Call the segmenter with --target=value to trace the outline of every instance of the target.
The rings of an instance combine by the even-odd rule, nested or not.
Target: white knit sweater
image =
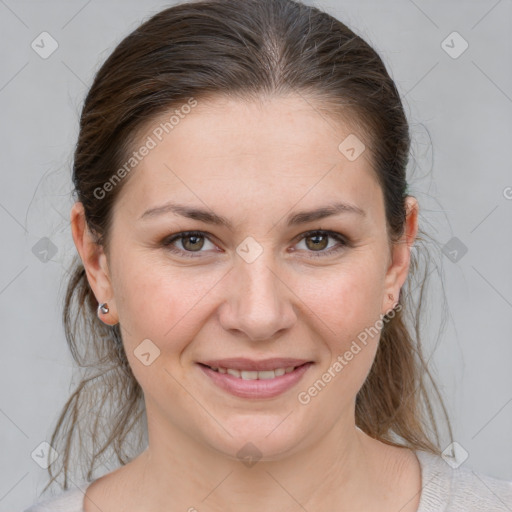
[[[418,512],[512,512],[512,481],[496,479],[476,472],[463,466],[455,469],[449,466],[442,458],[423,451],[415,451],[421,466],[422,490]],[[83,482],[80,486],[83,490],[77,488],[68,490],[55,497],[39,501],[23,512],[83,512],[84,491],[91,482]]]

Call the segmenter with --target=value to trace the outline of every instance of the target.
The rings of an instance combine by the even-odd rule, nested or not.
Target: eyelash
[[[318,235],[327,236],[337,241],[340,244],[328,250],[316,251],[306,251],[311,253],[311,257],[323,257],[332,255],[337,253],[350,245],[349,241],[344,237],[338,233],[327,230],[312,230],[299,235],[299,237],[295,239],[297,244],[306,238]],[[203,237],[211,241],[205,232],[199,231],[184,231],[168,237],[162,241],[162,245],[169,251],[179,255],[192,258],[199,257],[199,254],[204,251],[187,251],[176,248],[172,244],[178,240],[193,236]]]

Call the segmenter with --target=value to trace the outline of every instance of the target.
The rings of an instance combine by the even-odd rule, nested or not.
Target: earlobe
[[[383,305],[384,312],[395,306],[399,296],[400,290],[405,282],[409,271],[410,263],[410,253],[418,232],[418,204],[416,198],[409,196],[406,199],[406,219],[404,228],[404,232],[401,238],[392,248],[392,260],[387,271],[386,275]],[[394,301],[389,300],[390,295],[394,297]]]
[[[83,204],[77,201],[72,207],[70,217],[72,234],[74,242],[86,272],[88,281],[99,304],[108,302],[109,313],[101,315],[101,320],[105,323],[112,325],[117,323],[114,300],[114,296],[109,273],[107,259],[102,246],[97,243],[86,222]]]

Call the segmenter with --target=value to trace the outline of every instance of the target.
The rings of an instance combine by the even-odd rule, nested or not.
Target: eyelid
[[[317,229],[308,230],[296,236],[292,241],[300,241],[305,238],[318,234],[329,236],[336,239],[339,238],[346,242],[348,245],[348,240],[345,236],[338,232],[326,229],[317,228]]]
[[[337,245],[327,250],[317,251],[306,251],[309,255],[308,257],[327,257],[335,255],[344,249],[351,246],[350,240],[345,236],[335,231],[319,228],[304,232],[297,236],[294,240],[297,244],[306,238],[319,234],[333,239],[337,241]]]
[[[163,239],[161,243],[165,248],[171,252],[175,253],[179,253],[181,255],[185,255],[185,257],[197,257],[204,251],[186,251],[177,248],[172,245],[175,242],[186,238],[190,236],[198,236],[203,237],[209,241],[213,244],[216,243],[211,239],[216,239],[213,235],[205,231],[193,230],[188,231],[184,231],[178,232],[172,235],[167,236]],[[198,256],[194,256],[197,254]]]
[[[318,228],[301,233],[291,240],[295,245],[304,239],[318,234],[329,237],[337,241],[338,245],[327,250],[315,251],[306,251],[313,257],[327,257],[334,254],[347,247],[351,246],[350,240],[345,236],[335,231]],[[196,236],[203,237],[213,244],[216,237],[206,231],[194,230],[182,231],[168,236],[163,239],[161,243],[165,248],[171,252],[193,258],[200,257],[201,253],[206,251],[187,251],[177,248],[172,245],[175,242],[190,236]]]

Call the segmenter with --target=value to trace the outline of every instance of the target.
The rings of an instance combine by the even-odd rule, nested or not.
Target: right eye
[[[201,249],[204,247],[204,241],[206,240],[210,243],[212,243],[203,231],[187,231],[178,233],[165,238],[162,242],[162,245],[171,252],[186,257],[199,257],[200,254],[196,255],[192,253],[202,253]],[[179,241],[184,249],[179,249],[174,244]]]

